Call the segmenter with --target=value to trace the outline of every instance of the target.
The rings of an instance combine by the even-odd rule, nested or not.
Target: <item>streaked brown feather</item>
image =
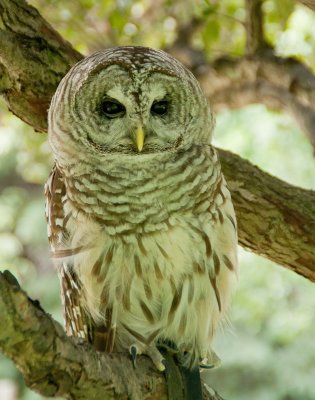
[[[220,295],[219,291],[217,287],[216,278],[209,275],[209,278],[213,289],[215,294],[219,310],[220,312],[221,310],[221,302]]]
[[[147,300],[152,300],[152,290],[148,281],[144,280],[143,284],[145,293]]]
[[[203,263],[199,263],[195,261],[194,263],[193,261],[193,269],[195,273],[202,274],[205,272],[205,264]]]
[[[142,255],[147,256],[147,251],[145,247],[144,246],[143,241],[140,235],[138,235],[137,238],[138,246],[142,254]]]
[[[134,261],[135,269],[136,273],[139,278],[142,278],[142,272],[141,263],[139,258],[138,255],[135,255],[134,257]]]
[[[227,215],[228,220],[229,219],[233,226],[236,231],[236,223],[234,219],[231,215]]]
[[[212,252],[212,248],[210,240],[206,233],[202,232],[202,237],[204,241],[206,249],[206,253],[207,257],[211,257]]]
[[[101,254],[96,261],[93,266],[91,271],[93,276],[97,278],[99,277],[102,265],[103,265],[104,258],[104,254],[102,252]]]
[[[223,224],[224,222],[224,218],[223,214],[219,208],[216,208],[216,212],[217,211],[220,223]]]
[[[226,255],[223,255],[223,259],[224,263],[230,271],[234,271],[235,269],[233,264],[230,260]]]
[[[219,275],[220,271],[220,260],[216,252],[214,250],[213,255],[213,260],[215,275]]]
[[[182,297],[183,285],[181,285],[179,289],[180,290],[175,290],[169,313],[168,318],[169,321],[172,320],[173,316],[179,305]]]
[[[154,269],[155,275],[158,280],[162,280],[163,279],[163,275],[158,264],[156,260],[154,260]]]
[[[72,256],[82,252],[82,251],[87,250],[90,248],[86,246],[79,246],[75,248],[74,248],[58,250],[55,250],[51,252],[53,258],[63,258]]]
[[[145,317],[149,322],[154,323],[154,317],[151,311],[147,305],[142,301],[140,299],[139,303],[143,313]]]

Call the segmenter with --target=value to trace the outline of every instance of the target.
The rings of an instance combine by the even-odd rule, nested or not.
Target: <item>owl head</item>
[[[79,153],[102,155],[113,153],[137,155],[184,150],[190,146],[209,143],[213,126],[213,118],[206,99],[197,81],[191,72],[175,59],[163,51],[149,48],[128,46],[109,49],[95,53],[76,64],[62,80],[53,98],[49,112],[49,138],[57,160],[62,152],[65,163],[67,157]]]

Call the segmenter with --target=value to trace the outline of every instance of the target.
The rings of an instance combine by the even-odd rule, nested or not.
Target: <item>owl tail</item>
[[[162,350],[160,350],[164,357],[166,362],[166,368],[165,373],[167,384],[168,392],[168,396],[169,400],[202,400],[202,393],[201,380],[200,376],[199,367],[196,367],[192,369],[189,369],[181,365],[178,361],[175,353],[165,349]]]

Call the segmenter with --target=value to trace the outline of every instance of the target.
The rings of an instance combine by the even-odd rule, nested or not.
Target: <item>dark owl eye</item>
[[[114,99],[105,99],[100,105],[100,112],[106,116],[110,118],[114,118],[120,116],[124,114],[126,110],[124,106],[116,100]]]
[[[160,100],[162,101],[157,101],[152,104],[151,109],[151,113],[161,116],[166,114],[168,110],[168,102],[165,100]]]

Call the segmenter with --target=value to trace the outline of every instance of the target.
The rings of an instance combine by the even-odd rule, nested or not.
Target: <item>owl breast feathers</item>
[[[189,71],[177,61],[162,51],[139,47],[121,47],[98,52],[75,65],[61,82],[52,101],[49,113],[49,139],[55,158],[55,166],[46,186],[48,230],[52,253],[60,278],[66,330],[68,334],[85,338],[101,351],[122,351],[133,349],[138,353],[148,354],[159,369],[164,370],[163,359],[156,346],[166,341],[173,344],[187,366],[194,366],[207,358],[210,364],[215,362],[215,356],[211,349],[211,341],[216,328],[226,315],[237,272],[236,244],[237,240],[235,216],[231,200],[215,149],[210,144],[214,118],[197,81]]]

